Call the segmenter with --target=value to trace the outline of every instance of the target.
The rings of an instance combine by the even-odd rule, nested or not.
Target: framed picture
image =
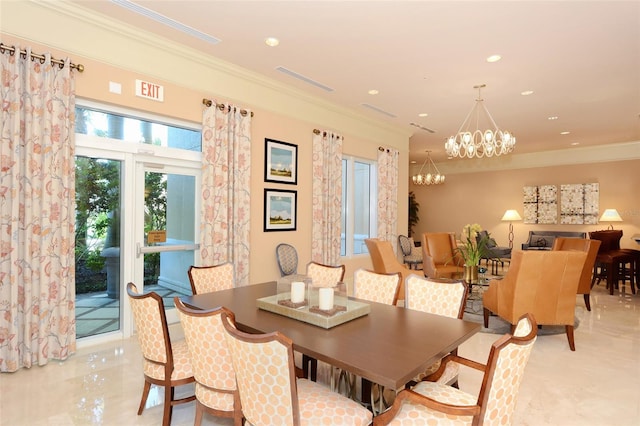
[[[297,161],[298,163],[297,145],[270,139],[265,139],[265,182],[273,182],[289,184],[297,184]]]
[[[275,231],[292,231],[296,230],[297,201],[297,191],[270,189],[264,189],[264,232]]]

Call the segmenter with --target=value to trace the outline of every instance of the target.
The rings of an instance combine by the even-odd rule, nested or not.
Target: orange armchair
[[[423,267],[425,276],[432,278],[436,278],[447,277],[447,274],[463,272],[464,261],[456,249],[457,247],[454,234],[442,232],[440,233],[425,233],[422,235]]]
[[[571,350],[575,352],[575,347],[573,331],[575,318],[576,293],[587,254],[586,252],[572,251],[515,251],[512,255],[512,260],[508,271],[503,280],[492,280],[483,295],[484,317],[484,324],[487,328],[491,311],[513,325],[526,313],[532,314],[539,325],[564,325]]]
[[[381,274],[385,274],[400,273],[401,279],[398,294],[398,300],[404,301],[404,287],[405,279],[413,272],[400,262],[397,257],[390,242],[388,241],[373,238],[371,239],[365,239],[365,243],[369,252],[372,262],[374,272]]]
[[[587,310],[591,312],[590,301],[590,295],[592,279],[592,274],[597,255],[602,241],[589,239],[556,237],[552,249],[552,250],[561,251],[582,251],[587,253],[587,255],[578,286],[577,293],[584,295],[584,299]]]

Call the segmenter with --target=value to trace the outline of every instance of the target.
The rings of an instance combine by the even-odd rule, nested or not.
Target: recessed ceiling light
[[[579,142],[572,142],[571,144],[572,146],[576,146],[580,144]]]
[[[265,44],[271,47],[274,47],[279,45],[279,41],[277,38],[273,37],[269,37],[265,39]]]
[[[487,57],[486,61],[491,63],[496,62],[500,60],[501,60],[501,56],[496,54],[497,55],[492,55],[488,57]]]
[[[567,135],[571,133],[568,131],[564,131],[559,133],[562,135]]]
[[[535,92],[531,90],[528,90],[521,92],[521,95],[526,96],[530,95],[534,93]]]
[[[428,115],[428,113],[419,113],[418,116],[421,117],[427,117]]]
[[[548,117],[548,120],[556,120],[559,118],[556,116],[552,116]]]
[[[415,164],[418,163],[414,160],[411,160],[410,163],[411,164]]]
[[[379,91],[375,89],[372,89],[368,91],[368,94],[372,95],[376,95],[380,92]]]

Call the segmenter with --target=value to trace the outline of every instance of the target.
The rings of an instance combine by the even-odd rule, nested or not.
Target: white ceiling
[[[75,3],[251,70],[374,118],[403,126],[414,132],[410,146],[410,157],[421,162],[429,149],[436,161],[446,161],[443,140],[457,131],[474,104],[477,94],[474,85],[487,84],[482,93],[487,108],[500,128],[513,132],[517,138],[516,153],[523,153],[571,148],[573,142],[582,147],[640,140],[640,1],[374,1],[135,1],[138,5],[220,40],[218,44],[212,44],[117,5],[128,1],[92,0]],[[275,70],[281,66],[333,89],[330,93]],[[269,36],[278,37],[280,45],[274,48],[265,46],[264,39]],[[492,54],[501,54],[502,60],[490,64],[485,59]],[[433,134],[410,126],[411,121],[434,130]],[[366,108],[361,104],[368,104],[394,117]],[[366,93],[371,89],[380,91],[375,97]],[[534,91],[530,96],[520,95],[525,89]]]

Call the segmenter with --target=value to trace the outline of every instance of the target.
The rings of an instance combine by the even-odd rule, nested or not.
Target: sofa
[[[529,236],[527,242],[522,244],[522,250],[551,250],[553,246],[556,237],[573,238],[577,238],[586,239],[586,232],[553,231],[529,231]]]

